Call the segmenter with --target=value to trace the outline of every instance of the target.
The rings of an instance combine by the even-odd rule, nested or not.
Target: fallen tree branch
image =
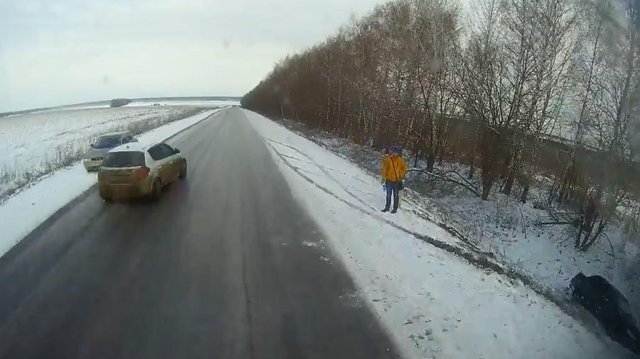
[[[461,182],[452,178],[441,175],[435,174],[435,173],[420,169],[410,169],[409,172],[420,172],[441,180],[454,183],[466,189],[472,193],[477,197],[480,197],[480,193],[475,187],[468,183]],[[444,173],[445,175],[448,173]],[[455,172],[456,171],[450,171]]]
[[[606,233],[602,233],[601,236],[605,238],[608,242],[610,246],[611,250],[611,253],[607,253],[607,251],[605,250],[603,251],[615,260],[616,259],[615,252],[614,248],[611,241]]]
[[[536,222],[535,224],[540,226],[543,225],[571,225],[574,223],[571,221],[555,221],[551,222]]]
[[[449,170],[445,172],[439,172],[439,175],[443,176],[444,175],[448,175],[446,174],[452,173],[459,177],[461,181],[468,185],[468,186],[472,188],[477,192],[479,193],[479,189],[464,176],[458,172],[454,170]]]

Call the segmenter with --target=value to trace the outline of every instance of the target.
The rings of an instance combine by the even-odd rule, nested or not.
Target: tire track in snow
[[[360,198],[353,193],[333,177],[325,167],[319,164],[312,158],[306,154],[294,147],[269,138],[264,138],[269,141],[277,144],[291,149],[295,151],[301,155],[306,158],[324,174],[338,185],[340,188],[357,201],[366,207],[373,209],[370,205]],[[279,156],[286,156],[279,152],[278,153]],[[270,147],[277,151],[273,146]]]

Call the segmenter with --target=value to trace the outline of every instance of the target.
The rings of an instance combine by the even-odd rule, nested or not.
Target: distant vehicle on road
[[[104,158],[108,151],[120,145],[132,142],[137,142],[137,139],[132,136],[129,132],[117,132],[106,134],[101,136],[92,144],[83,161],[83,164],[87,171],[95,171],[101,166]]]
[[[100,197],[106,201],[120,200],[145,197],[154,198],[159,197],[163,187],[178,179],[184,180],[187,175],[187,162],[178,149],[172,147],[165,143],[146,144],[130,143],[115,148],[108,152],[103,163],[98,172],[98,184]]]

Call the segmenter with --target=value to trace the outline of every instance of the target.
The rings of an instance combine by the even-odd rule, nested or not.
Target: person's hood
[[[88,158],[100,157],[104,157],[108,151],[112,149],[113,148],[90,148],[86,156]]]

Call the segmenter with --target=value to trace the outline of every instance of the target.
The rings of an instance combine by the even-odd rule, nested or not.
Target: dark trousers
[[[397,210],[399,206],[399,198],[400,182],[395,182],[387,181],[385,182],[386,196],[386,200],[385,209],[389,209],[391,204],[391,198],[393,194],[394,203],[393,204],[393,209]]]

